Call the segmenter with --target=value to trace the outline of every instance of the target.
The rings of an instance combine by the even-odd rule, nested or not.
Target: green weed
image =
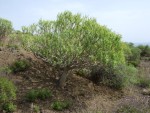
[[[52,96],[52,95],[51,91],[45,88],[37,90],[37,98],[43,100],[44,100]]]
[[[2,105],[2,109],[8,113],[10,113],[11,111],[11,113],[15,111],[16,109],[16,105],[15,105],[11,102],[6,102],[8,103],[5,103]]]
[[[6,102],[11,100],[16,99],[16,88],[12,81],[11,81],[4,77],[0,77],[0,102]]]
[[[15,73],[20,71],[24,71],[28,68],[30,67],[30,63],[26,60],[18,60],[14,62],[10,67],[11,71]]]
[[[45,100],[51,97],[52,95],[51,91],[46,88],[42,88],[44,89],[33,89],[29,91],[26,95],[27,102],[28,101],[33,102],[38,99],[43,100]]]
[[[40,109],[41,108],[37,105],[34,105],[33,110],[33,112],[38,113],[39,113]]]
[[[146,77],[139,77],[139,80],[138,85],[143,88],[149,88],[150,86],[150,78]]]
[[[55,110],[61,111],[70,107],[71,103],[67,101],[56,101],[52,103],[51,107]]]

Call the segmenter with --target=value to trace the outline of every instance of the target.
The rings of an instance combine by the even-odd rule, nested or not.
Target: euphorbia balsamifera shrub
[[[0,38],[2,38],[10,34],[11,33],[13,28],[12,29],[12,25],[11,21],[1,18],[0,19]]]
[[[44,58],[45,59],[52,65],[63,70],[63,73],[60,78],[60,86],[64,86],[65,80],[66,80],[68,71],[81,66],[85,66],[83,67],[94,65],[101,63],[105,65],[111,65],[114,67],[119,64],[124,64],[125,62],[124,54],[122,49],[121,36],[111,31],[111,30],[104,26],[99,25],[95,19],[81,16],[80,14],[73,14],[69,11],[65,11],[65,12],[58,14],[57,19],[56,21],[47,21],[41,20],[36,24],[34,24],[28,27],[25,27],[27,32],[24,31],[25,34],[23,39],[24,45],[27,49],[32,51],[36,54]]]

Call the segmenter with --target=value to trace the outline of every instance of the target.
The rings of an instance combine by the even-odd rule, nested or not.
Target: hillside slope
[[[117,91],[109,88],[105,86],[99,86],[95,84],[94,84],[89,80],[83,77],[77,75],[73,73],[70,73],[69,78],[68,78],[66,87],[63,89],[59,89],[57,86],[58,75],[57,70],[55,70],[48,64],[42,61],[41,59],[37,58],[31,53],[21,49],[15,49],[8,47],[0,47],[0,65],[1,69],[0,76],[5,76],[12,80],[17,87],[17,99],[15,102],[17,105],[17,111],[14,113],[27,113],[31,112],[32,108],[32,105],[37,105],[40,107],[40,111],[43,113],[57,113],[56,111],[51,108],[51,104],[56,100],[62,100],[60,101],[66,100],[72,103],[73,103],[71,107],[70,108],[63,111],[59,111],[59,113],[102,113],[111,113],[115,112],[122,107],[126,106],[130,106],[136,108],[142,112],[146,111],[146,113],[150,113],[150,111],[148,111],[150,107],[150,97],[141,93],[143,89],[139,87],[135,86],[125,89],[122,91]],[[34,103],[28,102],[27,102],[25,98],[25,94],[30,90],[36,88],[46,88],[50,89],[53,95],[52,97],[44,101],[38,100],[37,99]],[[30,68],[24,71],[15,73],[9,73],[9,72],[5,70],[5,68],[11,66],[13,62],[14,62],[19,59],[25,59],[29,61],[31,65]],[[141,73],[144,71],[146,75],[150,74],[150,62],[141,61]]]

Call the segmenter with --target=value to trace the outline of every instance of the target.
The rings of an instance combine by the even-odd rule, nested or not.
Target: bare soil
[[[58,78],[58,72],[52,68],[49,64],[44,62],[40,59],[36,57],[31,53],[21,49],[18,50],[5,47],[0,47],[0,68],[3,68],[9,66],[15,61],[19,59],[27,59],[31,64],[30,68],[25,71],[16,73],[17,74],[11,73],[9,73],[1,70],[0,75],[1,76],[5,76],[9,78],[9,79],[13,81],[17,88],[17,98],[15,102],[17,105],[17,111],[14,113],[31,113],[31,105],[34,104],[39,105],[42,113],[57,113],[57,112],[58,111],[54,111],[51,107],[52,102],[56,100],[67,100],[73,103],[73,105],[68,109],[63,111],[59,111],[58,113],[115,113],[118,109],[125,105],[129,105],[138,108],[141,112],[145,110],[150,109],[150,96],[141,94],[141,93],[143,89],[139,87],[135,86],[132,86],[121,91],[117,91],[113,89],[109,88],[105,86],[99,86],[95,84],[94,84],[89,80],[73,73],[70,73],[69,77],[67,80],[66,86],[62,89],[58,88],[57,84]],[[47,101],[42,101],[38,100],[34,103],[30,103],[25,100],[25,95],[30,89],[34,89],[35,88],[49,88],[52,92],[53,95],[52,98],[45,100]],[[148,61],[142,61],[140,66],[141,72],[138,74],[143,74],[143,69],[145,75],[150,76],[150,62]],[[150,113],[150,111],[145,112]]]

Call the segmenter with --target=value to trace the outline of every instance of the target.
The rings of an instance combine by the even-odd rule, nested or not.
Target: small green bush
[[[32,102],[33,102],[38,99],[43,100],[50,98],[52,95],[51,91],[46,88],[42,88],[44,89],[33,89],[29,91],[26,95],[26,97],[27,101]]]
[[[44,100],[52,96],[52,95],[51,91],[45,88],[37,90],[38,95],[37,96],[38,99]]]
[[[71,103],[67,101],[56,101],[52,103],[51,107],[55,110],[61,111],[70,107]]]
[[[24,71],[28,68],[30,67],[30,63],[26,60],[18,60],[14,62],[10,67],[11,71],[15,73],[20,71]]]
[[[118,65],[113,68],[110,66],[106,66],[94,67],[91,72],[91,76],[90,79],[97,84],[103,84],[108,86],[112,88],[120,90],[129,85],[129,83],[133,83],[136,82],[136,77],[135,77],[137,72],[136,68],[135,68],[131,66],[122,65]]]
[[[6,102],[11,100],[16,99],[16,88],[12,81],[11,81],[4,77],[0,77],[0,102]]]
[[[0,73],[6,74],[6,75],[10,73],[11,73],[11,69],[7,66],[3,67],[0,67]]]
[[[16,105],[15,105],[11,102],[6,102],[8,103],[5,103],[2,105],[2,109],[5,111],[9,113],[10,112],[14,112],[16,109]]]
[[[8,48],[15,50],[18,50],[19,48],[17,45],[13,44],[8,44],[7,47]]]
[[[26,97],[27,101],[32,102],[33,102],[37,99],[37,95],[38,95],[36,90],[34,89],[30,90],[28,93],[27,91]]]
[[[138,85],[143,88],[149,88],[150,86],[150,78],[144,77],[139,77],[139,80]]]
[[[135,107],[127,105],[124,106],[117,110],[117,113],[142,113],[142,112],[135,108]]]

